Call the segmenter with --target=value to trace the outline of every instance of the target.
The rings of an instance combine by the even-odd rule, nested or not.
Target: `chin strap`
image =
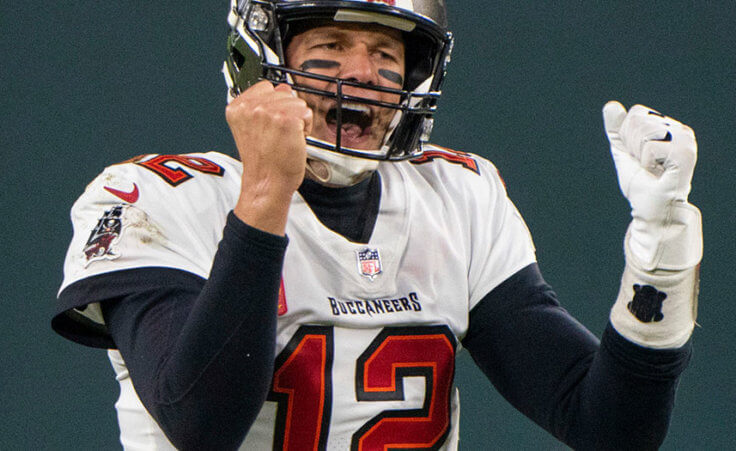
[[[306,171],[309,177],[325,185],[332,186],[351,186],[365,179],[378,168],[379,161],[345,155],[318,148],[311,145],[307,145],[307,151],[308,155],[306,167]]]
[[[306,165],[306,170],[308,178],[310,178],[323,184],[328,184],[331,177],[331,171],[328,164],[324,162],[309,158],[308,157]]]

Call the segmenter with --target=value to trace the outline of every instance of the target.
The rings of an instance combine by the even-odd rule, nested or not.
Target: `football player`
[[[453,385],[456,352],[463,346],[508,402],[570,447],[585,449],[654,449],[663,442],[673,407],[676,384],[689,358],[702,245],[699,211],[687,202],[696,155],[696,140],[690,128],[645,106],[604,105],[603,117],[622,192],[631,203],[633,220],[625,238],[626,264],[608,326],[600,341],[566,312],[540,274],[531,238],[492,163],[478,156],[434,146],[427,142],[452,44],[443,0],[232,0],[228,58],[223,69],[230,93],[226,115],[241,161],[216,152],[143,156],[109,167],[89,185],[72,209],[74,235],[66,259],[53,327],[62,335],[86,345],[106,348],[122,389],[116,406],[125,449],[456,449],[458,445],[458,394]],[[100,227],[112,220],[100,246]]]

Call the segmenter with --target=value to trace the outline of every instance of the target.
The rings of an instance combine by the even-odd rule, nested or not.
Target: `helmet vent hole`
[[[238,68],[241,68],[245,62],[245,58],[243,54],[238,50],[232,47],[231,52],[231,56],[233,61]]]

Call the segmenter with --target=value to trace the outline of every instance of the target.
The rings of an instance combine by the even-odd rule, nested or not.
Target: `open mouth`
[[[341,138],[347,138],[352,141],[366,136],[370,134],[370,128],[373,122],[373,113],[369,107],[365,105],[353,103],[343,103],[341,110]],[[327,111],[325,119],[329,127],[333,132],[337,133],[337,106],[331,108]]]

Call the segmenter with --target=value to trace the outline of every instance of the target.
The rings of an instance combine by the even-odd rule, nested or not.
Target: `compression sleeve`
[[[656,350],[641,347],[620,336],[609,324],[600,341],[561,307],[552,288],[544,281],[536,263],[522,269],[486,295],[471,312],[469,330],[462,343],[477,364],[498,390],[512,405],[563,442],[576,449],[657,449],[664,440],[674,404],[675,391],[679,375],[686,368],[690,354],[690,343],[679,349]]]
[[[156,420],[171,442],[179,449],[234,449],[241,443],[267,396],[273,369],[279,282],[287,239],[275,236],[247,226],[230,213],[209,277],[199,292],[191,283],[178,290],[170,288],[153,288],[136,291],[120,300],[102,303],[103,314],[109,331],[127,366],[136,391],[144,405]]]

